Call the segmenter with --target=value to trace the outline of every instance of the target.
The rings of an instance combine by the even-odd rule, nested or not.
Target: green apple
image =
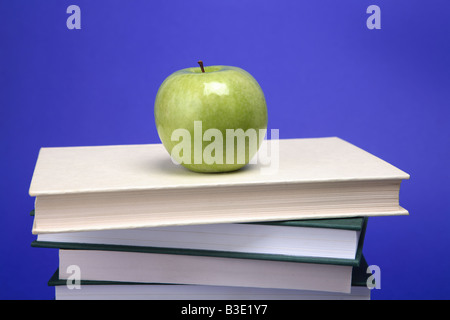
[[[267,127],[267,109],[266,102],[262,89],[254,77],[244,70],[237,67],[220,65],[203,67],[203,63],[199,61],[200,67],[187,68],[174,72],[164,80],[157,93],[155,101],[154,112],[157,131],[162,143],[174,161],[195,172],[225,172],[238,170],[247,164],[255,155],[264,137]]]

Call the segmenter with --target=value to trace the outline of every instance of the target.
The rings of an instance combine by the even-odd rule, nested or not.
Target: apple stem
[[[204,66],[203,67],[203,63],[200,59],[200,61],[198,61],[198,63],[200,66],[202,73],[205,73]]]

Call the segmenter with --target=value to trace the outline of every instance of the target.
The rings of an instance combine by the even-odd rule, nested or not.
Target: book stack
[[[48,284],[54,286],[56,299],[132,299],[175,300],[218,299],[245,300],[260,299],[281,300],[304,299],[369,299],[367,264],[362,252],[368,219],[372,216],[407,215],[407,211],[399,205],[400,184],[410,175],[340,138],[288,139],[263,142],[270,145],[271,163],[253,163],[236,172],[213,174],[193,173],[173,163],[161,144],[52,148],[41,148],[30,187],[30,195],[35,197],[33,234],[38,235],[32,246],[59,249],[59,263]]]

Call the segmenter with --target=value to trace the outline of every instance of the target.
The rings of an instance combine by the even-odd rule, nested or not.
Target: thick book
[[[363,256],[360,265],[352,270],[350,293],[302,290],[244,287],[177,284],[151,283],[123,282],[87,280],[81,280],[76,288],[73,279],[65,280],[59,278],[59,270],[56,271],[48,282],[48,285],[55,287],[55,300],[317,300],[369,300],[371,291],[367,285],[368,274],[367,269],[368,265]]]
[[[63,249],[79,249],[132,251],[192,254],[223,256],[251,256],[290,261],[305,259],[309,261],[311,257],[333,259],[352,260],[359,261],[368,218],[353,218],[325,219],[310,220],[280,221],[257,223],[213,224],[142,228],[105,230],[62,233],[47,233],[38,235],[32,246],[37,247],[47,247]]]
[[[377,157],[338,137],[306,139],[285,139],[264,141],[262,150],[270,150],[270,161],[257,161],[235,172],[216,174],[204,174],[192,172],[173,162],[162,144],[47,148],[40,149],[29,191],[30,196],[35,197],[35,219],[33,229],[33,234],[97,230],[141,228],[159,226],[309,219],[393,215],[405,215],[409,212],[399,205],[400,182],[409,178],[408,174]],[[273,167],[266,171],[268,165]]]
[[[290,255],[204,250],[194,250],[174,248],[162,248],[135,246],[119,246],[115,245],[101,246],[90,244],[82,244],[74,245],[66,244],[59,249],[59,277],[66,280],[72,276],[72,266],[77,266],[81,271],[81,280],[90,280],[153,283],[162,283],[223,286],[308,290],[349,293],[351,289],[352,268],[360,265],[361,261],[365,227],[360,237],[356,256],[351,259],[343,259]]]
[[[94,250],[77,250],[59,249],[59,278],[64,279],[70,279],[73,275],[73,266],[80,270],[80,280],[120,281],[125,282],[160,283],[226,286],[307,290],[350,293],[351,289],[351,282],[352,266],[343,264],[296,262],[278,260],[258,259],[196,255],[154,253],[131,251]]]

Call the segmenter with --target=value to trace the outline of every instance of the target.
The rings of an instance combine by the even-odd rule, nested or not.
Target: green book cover
[[[105,250],[149,253],[174,254],[218,257],[229,258],[266,260],[308,263],[343,265],[358,266],[361,260],[364,241],[368,218],[347,219],[330,219],[313,221],[305,220],[293,221],[273,222],[273,224],[319,227],[322,222],[326,227],[337,226],[342,229],[344,225],[352,230],[360,230],[360,236],[357,251],[354,259],[348,259],[301,256],[241,252],[221,251],[211,250],[195,249],[150,247],[122,245],[115,245],[76,243],[50,242],[34,240],[31,244],[34,247],[51,248],[77,250]]]
[[[296,220],[283,221],[261,222],[253,222],[250,224],[270,225],[307,227],[314,228],[326,228],[348,230],[352,230],[361,231],[365,222],[368,218],[360,217],[353,218],[347,218],[325,219]]]

